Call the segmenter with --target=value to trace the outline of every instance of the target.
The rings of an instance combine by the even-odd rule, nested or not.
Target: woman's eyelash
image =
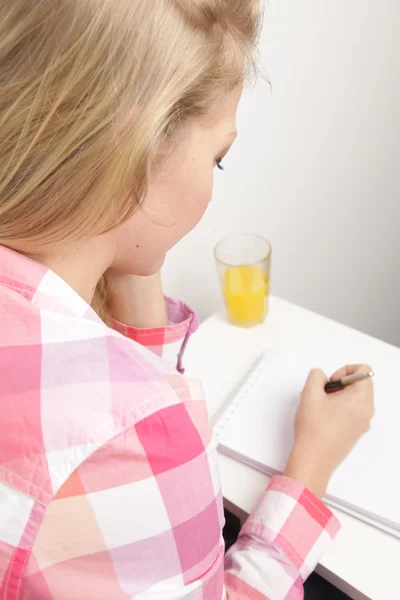
[[[215,160],[215,165],[218,169],[223,170],[224,170],[224,167],[222,163],[222,158]]]

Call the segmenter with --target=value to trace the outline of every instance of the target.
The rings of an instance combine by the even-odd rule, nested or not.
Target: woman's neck
[[[28,254],[29,258],[37,261],[45,265],[52,270],[71,286],[89,305],[92,302],[94,291],[99,280],[104,273],[112,263],[114,254],[113,250],[103,237],[105,236],[101,236],[82,242],[76,243],[65,248],[44,254]]]

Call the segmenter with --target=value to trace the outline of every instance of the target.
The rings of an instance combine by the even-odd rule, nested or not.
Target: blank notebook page
[[[313,357],[283,353],[265,355],[239,389],[216,425],[216,433],[222,451],[269,474],[283,471],[294,440],[293,427],[294,417],[304,383],[311,368],[319,366],[329,375],[337,369],[337,364],[322,363]],[[400,529],[400,407],[399,394],[386,389],[377,372],[374,379],[376,411],[370,432],[365,435],[335,474],[329,486],[327,500],[353,513],[360,513],[369,520],[378,521],[390,529]],[[328,400],[335,402],[334,395]]]

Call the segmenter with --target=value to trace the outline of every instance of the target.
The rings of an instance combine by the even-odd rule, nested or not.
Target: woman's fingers
[[[343,367],[337,371],[330,377],[330,381],[336,381],[347,375],[351,375],[355,373],[369,372],[373,370],[370,365],[362,364],[364,365],[347,365]]]

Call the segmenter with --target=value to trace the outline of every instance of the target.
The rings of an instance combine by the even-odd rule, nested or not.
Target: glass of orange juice
[[[235,325],[242,327],[252,327],[263,322],[268,312],[269,290],[270,286],[271,244],[264,237],[254,234],[238,234],[224,239],[215,247],[215,256],[220,283],[229,320]]]

